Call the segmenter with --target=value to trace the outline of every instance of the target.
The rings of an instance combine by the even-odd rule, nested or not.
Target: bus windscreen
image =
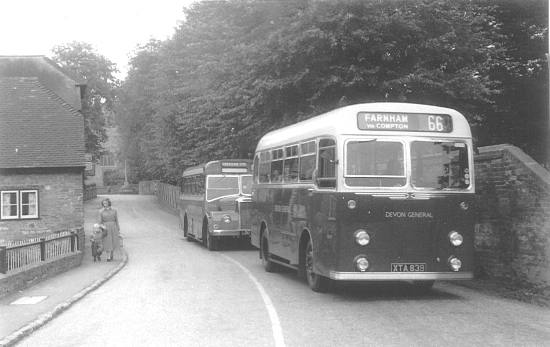
[[[237,176],[208,176],[207,180],[206,199],[210,201],[224,196],[235,195],[239,194],[239,181]]]
[[[371,139],[373,140],[348,141],[346,149],[346,184],[350,186],[402,186],[406,183],[404,168],[404,151],[402,142],[390,141],[382,141]]]
[[[242,194],[249,195],[253,194],[252,193],[252,185],[253,181],[252,176],[242,176],[241,179],[241,186]]]
[[[412,174],[411,179],[413,187],[423,188],[442,189],[466,189],[470,184],[470,169],[468,165],[468,155],[466,143],[415,141],[411,143]]]

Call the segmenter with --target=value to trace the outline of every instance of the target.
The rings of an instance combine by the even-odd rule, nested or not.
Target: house
[[[82,227],[84,223],[83,196],[83,177],[85,161],[84,119],[81,111],[81,94],[84,89],[83,84],[70,77],[51,61],[44,57],[37,56],[27,57],[11,57],[0,57],[0,241],[24,239]]]

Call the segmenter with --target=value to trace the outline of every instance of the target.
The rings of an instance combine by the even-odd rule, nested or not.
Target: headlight
[[[461,234],[455,231],[451,231],[449,234],[449,239],[452,245],[455,246],[460,246],[463,242],[463,238]]]
[[[464,201],[459,204],[459,205],[462,210],[468,210],[469,206],[470,205],[466,202]]]
[[[227,215],[223,215],[222,220],[225,223],[230,223],[232,221],[230,216],[226,214]]]
[[[461,260],[455,257],[451,256],[448,261],[450,268],[454,271],[459,271],[462,265],[462,264]]]
[[[364,246],[370,243],[370,237],[368,233],[364,230],[362,229],[360,229],[355,232],[355,237],[356,243],[362,246]]]
[[[356,261],[356,267],[358,271],[364,272],[368,269],[369,265],[369,263],[367,259],[365,257],[361,256],[361,257],[356,258],[355,263]]]
[[[349,200],[347,203],[348,208],[351,209],[355,209],[356,207],[356,201],[354,200]]]

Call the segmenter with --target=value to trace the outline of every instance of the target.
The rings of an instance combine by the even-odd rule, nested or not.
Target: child
[[[103,230],[102,225],[95,223],[97,224],[94,224],[93,230],[91,238],[91,247],[93,260],[94,262],[99,261],[101,261],[101,255],[103,251]]]

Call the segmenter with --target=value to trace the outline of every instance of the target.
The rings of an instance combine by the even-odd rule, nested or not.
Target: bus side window
[[[270,181],[273,182],[280,182],[282,181],[283,167],[283,149],[272,150],[272,156],[273,160],[271,163],[271,174]]]
[[[293,145],[285,148],[286,157],[284,161],[284,175],[283,180],[286,182],[294,182],[298,181],[299,164],[298,151],[298,145]]]
[[[322,139],[319,141],[318,164],[318,183],[319,187],[328,188],[336,188],[336,145],[334,140],[330,139]]]
[[[259,178],[258,176],[259,183],[269,183],[269,178],[271,169],[270,156],[270,152],[261,152],[260,155],[260,159],[259,157],[260,162],[258,172]]]
[[[259,160],[260,162],[259,154],[256,154],[253,164],[253,182],[259,183],[259,179],[260,175],[259,171],[260,169]]]
[[[202,195],[206,194],[205,193],[205,176],[200,175],[198,176],[197,177],[197,194]]]
[[[314,140],[309,142],[303,143],[300,146],[300,158],[299,181],[311,181],[313,178],[313,172],[316,166],[316,144]]]

